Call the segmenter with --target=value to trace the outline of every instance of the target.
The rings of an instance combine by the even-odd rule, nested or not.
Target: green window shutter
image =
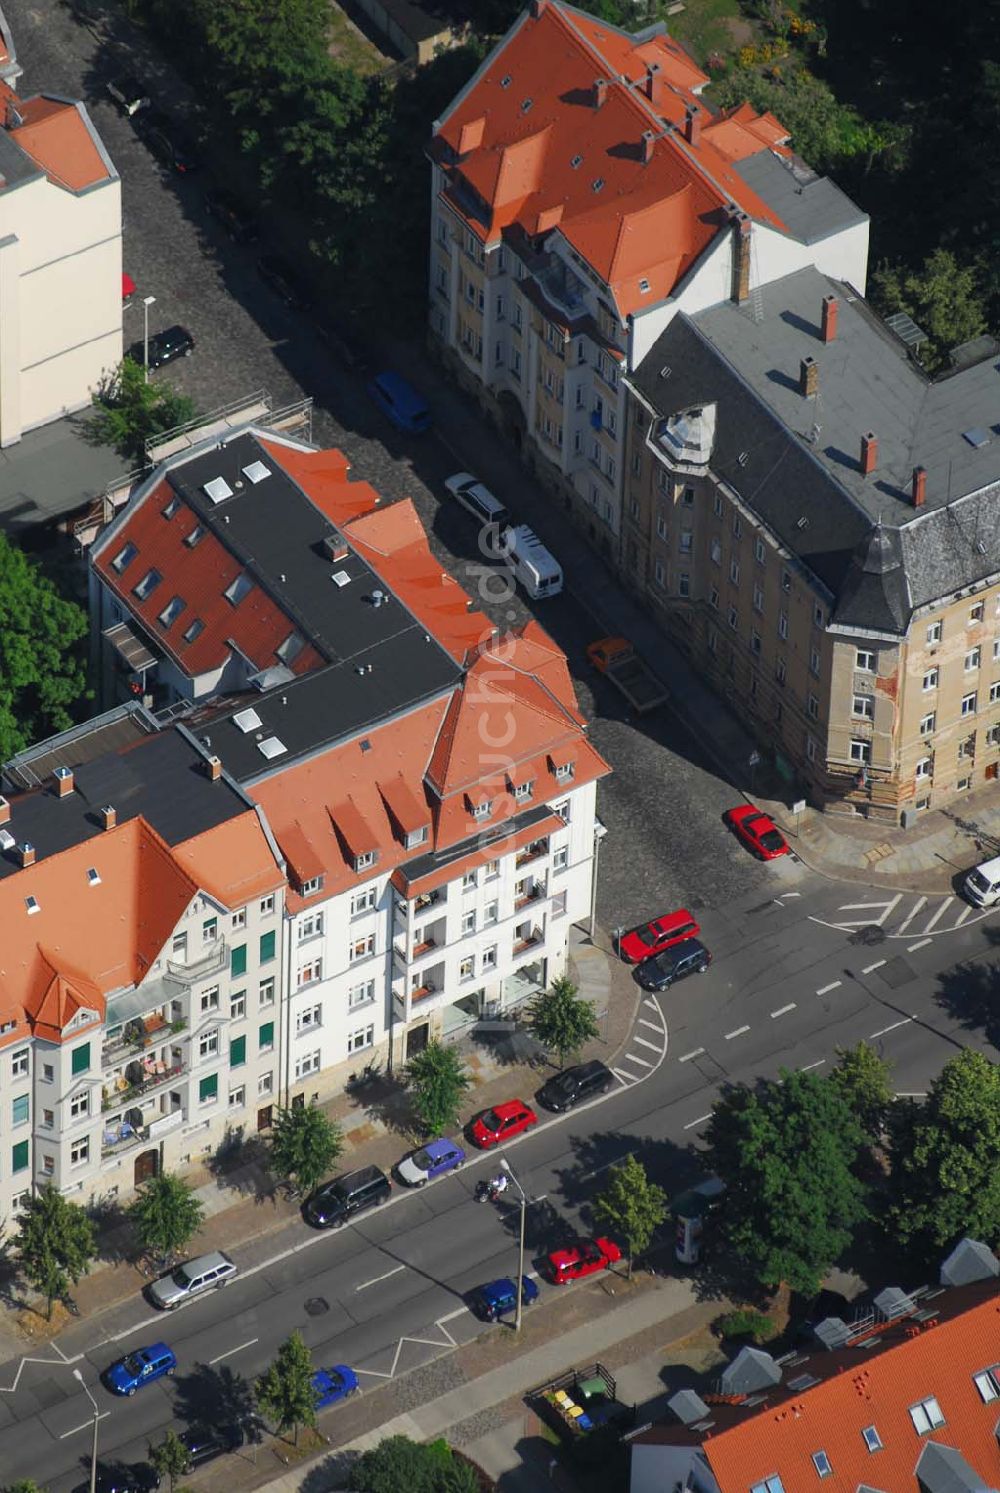
[[[12,1105],[12,1123],[15,1125],[25,1123],[29,1120],[30,1114],[29,1110],[30,1096],[24,1095],[14,1099]]]
[[[276,932],[272,930],[260,936],[260,948],[259,961],[263,964],[275,958]]]
[[[245,974],[247,966],[247,958],[246,945],[242,944],[231,949],[231,976],[236,977]]]
[[[273,1048],[274,1038],[274,1022],[268,1022],[261,1025],[259,1029],[259,1046],[261,1051]]]
[[[29,1141],[25,1140],[14,1145],[12,1149],[12,1172],[17,1173],[28,1168],[29,1164]]]
[[[91,1063],[90,1054],[91,1050],[89,1041],[75,1048],[72,1053],[71,1060],[71,1069],[73,1076],[89,1071]]]
[[[210,1099],[216,1098],[218,1093],[218,1074],[213,1074],[201,1080],[199,1086],[199,1096],[200,1102],[205,1102]]]
[[[233,1068],[244,1065],[246,1061],[246,1037],[243,1035],[230,1041],[230,1067]]]

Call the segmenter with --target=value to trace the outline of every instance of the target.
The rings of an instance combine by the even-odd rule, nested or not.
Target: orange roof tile
[[[300,822],[295,820],[281,828],[278,837],[279,846],[293,873],[296,881],[300,884],[323,874],[324,868],[323,861]]]
[[[784,155],[790,154],[787,148],[789,133],[772,114],[766,112],[758,115],[749,103],[745,103],[705,124],[702,134],[728,161],[738,162],[758,153],[765,147]]]
[[[379,784],[381,795],[404,834],[412,834],[430,823],[430,811],[423,794],[418,795],[412,786],[398,773],[393,778]]]
[[[76,191],[111,178],[112,174],[103,158],[80,105],[40,96],[15,104],[23,124],[7,127],[8,136],[40,167],[54,184]]]
[[[377,507],[381,501],[380,496],[368,482],[349,480],[350,465],[342,452],[334,447],[315,451],[301,449],[265,435],[259,435],[259,442],[298,485],[310,500],[336,525],[342,526]]]

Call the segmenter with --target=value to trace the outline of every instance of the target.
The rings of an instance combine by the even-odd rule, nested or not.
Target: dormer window
[[[472,804],[472,817],[478,821],[488,818],[492,811],[493,805],[492,800],[484,800]]]
[[[308,878],[302,881],[299,886],[300,894],[304,897],[308,897],[316,894],[322,889],[324,880],[323,875],[318,875]]]
[[[429,830],[427,824],[407,832],[405,839],[405,844],[407,849],[411,849],[416,848],[425,843],[428,838]]]
[[[513,795],[515,802],[522,803],[530,799],[532,795],[534,787],[533,781],[528,780],[513,784]]]
[[[186,602],[183,597],[174,596],[159,615],[158,620],[165,630],[169,628],[186,607]]]
[[[557,763],[554,774],[557,781],[566,781],[572,779],[574,775],[575,765],[572,761]]]
[[[245,572],[241,572],[224,591],[225,598],[235,607],[246,597],[253,588],[253,583]]]
[[[377,851],[371,850],[356,855],[354,859],[354,868],[355,872],[360,872],[371,867],[375,864],[377,857]]]

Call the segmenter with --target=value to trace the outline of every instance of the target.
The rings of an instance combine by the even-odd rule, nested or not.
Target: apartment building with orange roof
[[[22,100],[12,86],[19,73],[7,27],[0,16],[0,298],[4,328],[0,354],[0,447],[17,442],[26,432],[88,405],[101,376],[117,367],[122,355],[122,262],[121,181],[84,104],[45,93]]]
[[[835,1493],[994,1493],[1000,1485],[998,1414],[1000,1410],[1000,1262],[987,1246],[968,1239],[960,1242],[942,1267],[941,1285],[909,1292],[889,1286],[852,1323],[832,1316],[814,1326],[814,1343],[776,1359],[761,1349],[745,1348],[728,1364],[710,1390],[680,1389],[668,1401],[670,1418],[631,1435],[630,1493],[658,1493],[668,1488],[698,1493],[805,1493],[813,1487]]]
[[[203,442],[161,464],[90,549],[94,647],[103,649],[107,703],[136,689],[164,719],[182,719],[234,784],[257,804],[287,873],[285,963],[279,975],[279,1102],[336,1091],[360,1056],[378,1051],[400,1064],[434,1036],[456,1035],[525,1001],[565,969],[569,924],[590,914],[595,860],[597,783],[610,769],[589,742],[564,656],[536,623],[502,636],[435,559],[411,502],[382,506],[368,484],[350,482],[344,459],[251,426]]]
[[[830,181],[818,177],[797,157],[781,122],[746,105],[720,116],[701,93],[709,81],[660,23],[631,35],[558,0],[533,0],[434,126],[429,149],[432,194],[429,321],[431,338],[465,387],[471,388],[601,550],[617,563],[621,536],[626,423],[622,376],[638,365],[678,312],[693,313],[732,298],[753,318],[760,287],[809,265],[865,291],[868,220]]]
[[[126,1194],[161,1168],[175,1169],[211,1153],[233,1123],[252,1130],[269,1126],[279,1075],[284,872],[278,851],[249,798],[223,775],[219,761],[182,727],[160,727],[135,704],[41,744],[5,766],[0,804],[0,922],[4,930],[0,982],[0,1214],[11,1219],[32,1188],[48,1182],[84,1202]]]

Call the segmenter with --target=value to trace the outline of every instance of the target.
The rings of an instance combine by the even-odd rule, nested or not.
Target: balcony
[[[114,1066],[130,1053],[139,1053],[168,1035],[177,1033],[187,1028],[186,1018],[171,1019],[165,1010],[159,1010],[143,1018],[135,1018],[125,1023],[117,1034],[110,1037],[102,1046],[102,1066]]]
[[[436,985],[432,980],[428,980],[422,985],[410,992],[410,1003],[412,1007],[438,993]]]
[[[179,1050],[175,1048],[169,1059],[154,1060],[150,1058],[128,1062],[123,1073],[116,1076],[109,1076],[102,1090],[102,1112],[123,1107],[140,1099],[146,1094],[174,1081],[185,1073],[186,1067]]]
[[[191,984],[223,967],[228,955],[227,942],[223,937],[213,941],[197,958],[181,962],[169,959],[165,962],[169,977]]]
[[[545,838],[532,842],[516,855],[515,866],[519,868],[543,857],[549,853],[549,840]]]
[[[544,931],[538,926],[523,926],[516,929],[512,953],[515,958],[539,946],[544,940]]]
[[[515,889],[514,910],[517,912],[545,898],[547,892],[546,883],[539,881],[532,881],[523,885],[523,890]]]
[[[110,1125],[103,1131],[101,1143],[101,1157],[114,1157],[139,1145],[144,1144],[147,1138],[144,1127],[140,1124],[134,1124],[126,1119],[117,1124]]]
[[[445,888],[440,888],[427,893],[420,894],[413,900],[413,912],[417,914],[445,902],[447,893]]]

